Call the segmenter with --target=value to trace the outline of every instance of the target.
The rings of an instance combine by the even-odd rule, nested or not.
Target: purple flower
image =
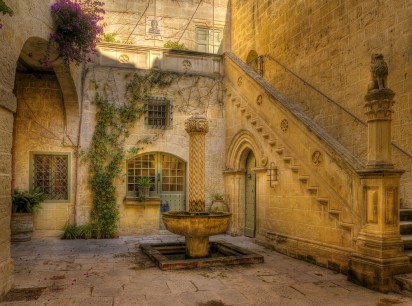
[[[55,25],[55,33],[50,34],[50,41],[58,43],[59,55],[68,63],[73,62],[77,64],[87,61],[87,53],[96,53],[96,45],[99,41],[99,37],[103,32],[103,26],[98,24],[103,18],[104,11],[102,7],[105,3],[95,0],[59,0],[51,6],[51,12]],[[46,57],[48,57],[42,62],[47,64],[50,51],[49,51]]]

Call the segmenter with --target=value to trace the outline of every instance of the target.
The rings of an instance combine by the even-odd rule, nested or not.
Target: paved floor
[[[16,263],[15,288],[0,305],[137,305],[169,306],[196,305],[202,306],[245,305],[370,305],[412,305],[412,299],[394,294],[381,294],[355,285],[347,281],[345,276],[311,264],[290,258],[257,245],[250,239],[242,237],[218,236],[213,240],[225,240],[237,245],[251,249],[265,256],[265,264],[206,268],[196,270],[162,271],[155,267],[138,248],[139,243],[175,241],[178,236],[166,235],[141,237],[125,237],[109,240],[86,240],[66,241],[52,238],[42,239],[34,239],[29,243],[12,244],[12,253]]]

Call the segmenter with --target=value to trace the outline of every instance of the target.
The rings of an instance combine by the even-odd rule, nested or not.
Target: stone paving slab
[[[191,270],[161,271],[139,250],[139,245],[148,241],[165,242],[181,241],[183,238],[173,235],[154,235],[142,237],[124,237],[108,240],[86,240],[66,241],[53,238],[35,238],[30,242],[12,243],[12,255],[16,262],[15,287],[22,292],[20,299],[0,302],[0,306],[10,305],[99,305],[190,306],[204,306],[291,305],[342,306],[350,305],[369,306],[412,305],[412,298],[394,294],[381,294],[356,285],[347,281],[346,276],[311,264],[288,257],[253,243],[253,239],[223,235],[211,238],[214,240],[222,240],[251,250],[265,256],[265,262],[261,264],[215,267]],[[39,289],[42,293],[35,299],[23,294],[28,288]]]

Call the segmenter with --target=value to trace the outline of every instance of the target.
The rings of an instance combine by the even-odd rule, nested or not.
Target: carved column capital
[[[201,133],[206,134],[209,130],[209,125],[208,121],[206,117],[201,115],[194,115],[190,117],[185,121],[185,128],[186,132],[190,134],[193,133]]]
[[[365,97],[365,110],[366,108],[365,114],[367,115],[368,121],[377,119],[380,120],[384,119],[389,120],[391,119],[391,115],[393,112],[392,108],[394,103],[393,98],[396,94],[390,89],[387,88],[383,89],[378,89],[372,90],[367,93]]]

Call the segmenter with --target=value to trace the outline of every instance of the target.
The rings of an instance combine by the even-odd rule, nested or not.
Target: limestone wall
[[[319,1],[315,0],[305,1],[282,0],[268,1],[250,1],[241,0],[233,2],[232,23],[232,50],[245,61],[250,50],[255,50],[260,55],[269,55],[284,65],[358,117],[365,121],[363,101],[369,79],[369,71],[370,57],[372,53],[383,53],[389,68],[388,85],[396,92],[393,121],[393,141],[406,151],[412,154],[412,127],[410,119],[411,115],[412,83],[411,73],[412,50],[411,45],[412,5],[411,1],[357,1],[345,0]],[[336,139],[357,156],[366,160],[366,127],[341,110],[272,60],[265,57],[264,77]],[[404,206],[412,206],[412,160],[393,148],[395,165],[408,171],[403,175],[401,182],[401,197]]]
[[[106,33],[116,33],[116,38],[119,42],[154,47],[163,47],[167,41],[179,41],[184,44],[189,50],[197,50],[196,45],[196,27],[211,28],[215,28],[221,31],[221,35],[228,36],[227,29],[227,24],[228,0],[201,1],[197,0],[185,1],[161,0],[147,2],[143,1],[110,0],[105,2],[106,15],[105,21],[108,25],[105,30]],[[150,22],[155,16],[158,21],[158,27],[160,31],[157,35],[149,32],[150,26]],[[225,37],[223,37],[223,43],[214,48],[221,53],[228,49],[225,45]]]

